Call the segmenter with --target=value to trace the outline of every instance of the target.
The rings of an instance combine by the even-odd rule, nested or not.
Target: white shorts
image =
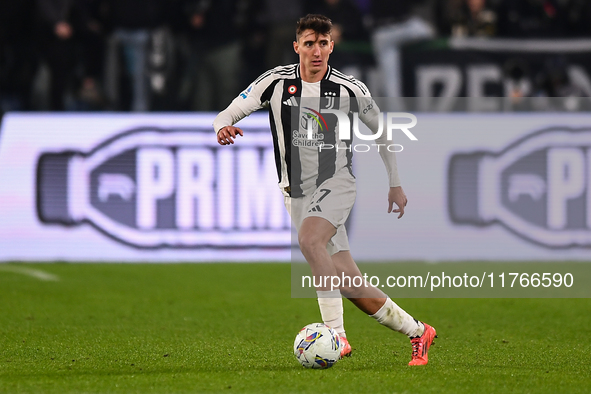
[[[322,217],[331,223],[337,229],[336,233],[326,246],[330,256],[340,251],[349,250],[349,244],[346,229],[344,225],[350,213],[355,201],[356,195],[356,185],[354,177],[344,168],[338,174],[324,182],[312,192],[303,197],[297,198],[285,197],[285,205],[298,232],[304,219],[308,217]]]

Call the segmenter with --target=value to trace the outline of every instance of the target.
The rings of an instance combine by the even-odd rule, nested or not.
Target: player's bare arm
[[[398,218],[399,219],[404,215],[404,211],[408,201],[406,196],[401,186],[396,187],[390,187],[388,195],[388,213],[394,212],[395,213],[399,213]],[[398,209],[393,209],[393,204],[396,204],[398,207]]]
[[[240,128],[233,126],[225,126],[220,129],[217,134],[217,140],[220,145],[225,145],[234,144],[234,140],[236,139],[238,135],[243,136],[243,132]]]

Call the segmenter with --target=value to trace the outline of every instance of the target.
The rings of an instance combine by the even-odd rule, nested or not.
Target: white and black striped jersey
[[[319,82],[309,83],[301,80],[299,64],[277,67],[262,74],[223,111],[217,116],[213,124],[216,132],[226,126],[234,124],[251,113],[264,107],[268,107],[280,189],[287,195],[294,197],[300,197],[312,192],[327,179],[342,170],[348,170],[351,174],[352,158],[351,140],[341,140],[337,131],[337,116],[329,114],[321,115],[320,110],[331,109],[339,110],[349,115],[353,112],[358,112],[360,120],[364,123],[375,133],[378,127],[379,108],[374,103],[366,86],[352,76],[348,76],[329,66],[323,79]],[[386,165],[391,187],[400,186],[394,154],[381,148],[380,153]],[[332,146],[332,149],[320,149],[319,145]]]

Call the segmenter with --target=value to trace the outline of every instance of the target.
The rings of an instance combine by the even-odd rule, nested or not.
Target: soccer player
[[[262,74],[223,111],[218,114],[213,124],[220,145],[233,144],[238,136],[243,136],[243,130],[232,125],[257,110],[268,106],[280,189],[284,195],[286,207],[298,232],[298,242],[314,276],[362,277],[350,253],[345,223],[354,203],[356,192],[355,178],[352,174],[350,141],[341,141],[335,129],[336,122],[328,117],[325,133],[312,133],[304,120],[312,121],[307,111],[317,112],[328,107],[348,113],[358,109],[360,120],[365,123],[374,134],[379,130],[379,111],[366,86],[351,76],[347,76],[327,64],[334,45],[331,36],[331,20],[321,15],[308,15],[298,20],[294,50],[299,56],[299,64],[276,67]],[[436,334],[435,328],[416,320],[402,309],[380,290],[365,283],[360,288],[349,283],[343,283],[340,288],[331,290],[327,285],[316,287],[320,311],[324,323],[336,330],[342,339],[341,357],[350,355],[352,350],[344,330],[342,294],[360,309],[384,325],[409,337],[412,345],[412,358],[408,365],[423,365],[428,363],[428,351]],[[379,149],[389,177],[388,212],[398,213],[398,219],[403,216],[407,200],[400,183],[394,154],[384,149]],[[386,144],[385,132],[375,142]],[[292,120],[294,107],[299,107],[298,118]],[[313,141],[303,141],[302,136],[312,137]],[[331,145],[342,149],[327,149]]]

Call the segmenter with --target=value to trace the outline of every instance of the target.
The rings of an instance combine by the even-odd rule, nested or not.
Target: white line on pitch
[[[10,272],[15,273],[26,275],[44,281],[59,281],[60,279],[58,276],[41,270],[24,267],[11,265],[4,265],[0,264],[0,271]]]

